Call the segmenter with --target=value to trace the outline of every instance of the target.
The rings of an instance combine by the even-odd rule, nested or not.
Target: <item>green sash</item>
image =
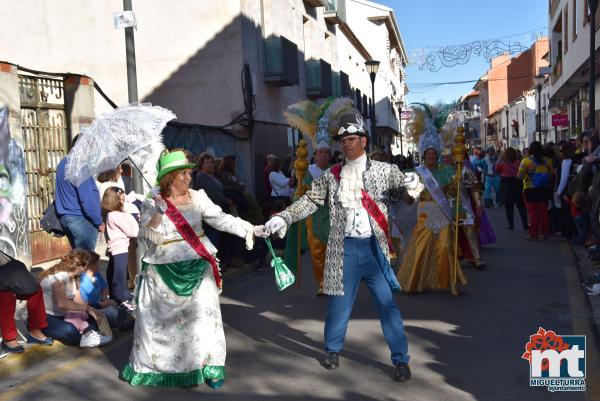
[[[174,292],[180,296],[191,296],[195,289],[200,285],[203,276],[209,263],[204,259],[193,259],[186,261],[162,264],[154,264],[156,270],[165,284]],[[142,266],[144,270],[149,266],[145,261]]]

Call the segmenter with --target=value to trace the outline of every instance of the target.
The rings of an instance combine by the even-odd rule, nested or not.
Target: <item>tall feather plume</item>
[[[349,111],[353,108],[352,104],[352,100],[349,98],[337,98],[332,102],[327,110],[328,118],[330,123],[329,127],[330,135],[336,135],[340,127],[340,117],[344,114]]]
[[[284,117],[286,121],[290,126],[299,130],[313,141],[314,141],[316,135],[318,120],[322,113],[321,108],[317,103],[308,100],[289,105],[287,110],[283,112]]]

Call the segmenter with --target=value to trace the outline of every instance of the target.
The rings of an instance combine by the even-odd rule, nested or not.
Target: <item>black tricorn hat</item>
[[[362,116],[358,110],[353,109],[339,117],[339,125],[340,127],[337,133],[333,134],[332,137],[334,140],[339,141],[343,137],[353,135],[363,136],[368,137],[367,133],[364,127],[364,122]]]

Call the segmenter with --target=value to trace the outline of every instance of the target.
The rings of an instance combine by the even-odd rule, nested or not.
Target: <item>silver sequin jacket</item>
[[[337,167],[335,166],[325,172],[313,182],[310,190],[286,209],[277,215],[283,218],[288,226],[292,223],[303,219],[316,211],[318,207],[327,204],[329,208],[331,229],[327,244],[323,288],[324,293],[328,295],[344,295],[343,280],[344,238],[347,210],[341,205],[338,192],[340,187],[339,181],[332,172]],[[363,177],[364,188],[376,203],[384,215],[388,216],[386,200],[398,200],[403,194],[403,187],[404,177],[397,166],[367,159],[367,165]],[[386,258],[390,257],[387,239],[384,232],[373,218],[369,216],[372,230]],[[286,228],[278,233],[284,235]]]

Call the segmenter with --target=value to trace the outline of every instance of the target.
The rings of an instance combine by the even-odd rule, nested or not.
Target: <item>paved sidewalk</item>
[[[590,308],[590,322],[592,326],[594,334],[600,344],[600,295],[589,295],[585,290],[585,286],[591,286],[596,283],[600,283],[600,265],[595,265],[588,257],[586,247],[572,245],[571,247],[575,256],[582,286],[582,290],[586,295]]]
[[[18,301],[16,308],[15,319],[19,336],[18,340],[25,348],[25,352],[20,354],[10,354],[0,360],[0,379],[10,375],[17,374],[40,362],[49,358],[59,353],[65,353],[66,358],[74,356],[73,351],[81,351],[79,348],[66,346],[56,340],[52,346],[33,345],[26,343],[26,336],[28,331],[26,325],[27,312],[25,301]],[[256,270],[255,266],[250,264],[245,264],[243,267],[230,269],[223,276],[224,280],[231,282],[251,273]],[[32,272],[36,274],[51,267],[59,261],[57,260],[40,264],[32,267]],[[108,263],[108,257],[102,257],[100,261],[100,271],[106,278],[106,270]],[[228,292],[225,287],[224,292]]]

